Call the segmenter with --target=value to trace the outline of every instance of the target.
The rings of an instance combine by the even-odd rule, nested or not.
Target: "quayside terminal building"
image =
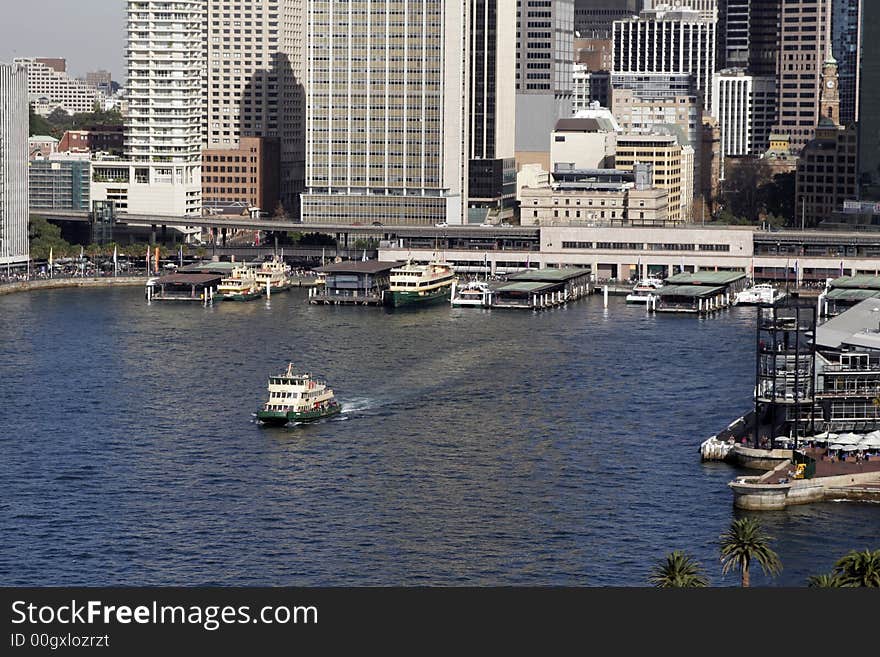
[[[768,231],[746,226],[658,225],[614,225],[610,222],[604,225],[556,225],[496,227],[393,228],[366,229],[374,236],[380,235],[379,260],[428,260],[441,257],[455,266],[462,273],[504,274],[528,268],[569,267],[590,268],[598,280],[629,280],[650,275],[665,277],[679,273],[709,270],[742,272],[753,279],[791,285],[818,284],[841,276],[880,275],[880,233],[824,231]]]

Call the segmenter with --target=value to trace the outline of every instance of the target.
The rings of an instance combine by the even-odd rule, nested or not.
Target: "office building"
[[[515,112],[516,106],[515,71],[510,58],[516,47],[516,14],[513,0],[470,0],[469,17],[470,59],[468,72],[469,106],[468,222],[473,223],[513,218],[516,193],[515,142]]]
[[[612,25],[614,21],[637,14],[642,9],[643,0],[575,0],[574,27],[576,35],[585,38],[594,37],[609,38],[612,30]]]
[[[832,53],[839,65],[840,123],[845,126],[859,119],[858,97],[862,23],[862,9],[864,0],[832,0]]]
[[[675,135],[660,135],[656,134],[640,135],[621,134],[617,138],[616,153],[614,163],[616,169],[632,172],[637,164],[646,164],[651,165],[654,186],[668,191],[668,217],[670,221],[690,222],[693,202],[693,172],[694,148],[680,145]]]
[[[29,217],[28,175],[27,171],[29,150],[28,143],[29,121],[28,96],[28,72],[26,67],[15,63],[11,64],[0,63],[0,242],[0,265],[7,267],[21,263],[26,263],[29,258],[28,223]]]
[[[279,205],[279,180],[277,173],[280,162],[280,146],[278,138],[240,137],[236,149],[205,149],[202,154],[202,199],[204,208],[208,211],[225,209],[232,206],[262,212],[273,217]]]
[[[782,0],[749,0],[749,43],[748,70],[750,74],[766,77],[777,75],[781,42],[779,33],[781,22]]]
[[[644,10],[636,17],[615,21],[613,29],[613,73],[690,73],[694,75],[697,89],[703,95],[703,109],[708,112],[711,107],[712,79],[715,68],[715,34],[717,21],[704,18],[699,11],[691,9],[671,9],[661,4],[658,9]]]
[[[819,94],[823,62],[829,47],[830,23],[831,14],[830,9],[831,0],[790,0],[782,3],[780,18],[780,46],[776,72],[778,95],[777,105],[778,117],[774,132],[790,135],[792,152],[799,153],[805,144],[813,138],[818,121]]]
[[[468,194],[469,62],[468,3],[445,1],[430,4],[392,0],[371,2],[364,11],[354,11],[350,2],[334,0],[308,6],[307,70],[307,190],[302,196],[303,222],[413,224],[464,224]],[[388,21],[389,16],[406,11],[407,21]]]
[[[717,68],[747,68],[749,63],[750,33],[750,0],[718,0],[718,55]]]
[[[30,209],[68,210],[79,212],[90,212],[90,190],[91,162],[86,159],[70,159],[56,155],[50,159],[30,161],[28,168]]]
[[[581,110],[589,109],[594,102],[603,107],[610,107],[611,77],[609,71],[592,71],[582,64],[576,62],[573,66],[573,80],[572,115],[576,114]]]
[[[748,75],[743,69],[726,69],[716,73],[714,83],[713,103],[712,114],[719,122],[721,136],[721,157],[763,154],[768,149],[770,133],[775,122],[776,87],[774,78]]]
[[[869,2],[862,5],[862,46],[859,79],[859,107],[864,108],[880,108],[880,3]],[[862,111],[859,116],[858,129],[859,141],[858,156],[859,162],[858,166],[860,193],[861,198],[865,200],[880,201],[880,112]]]
[[[830,55],[823,64],[822,87],[820,98],[820,117],[814,138],[804,148],[797,164],[795,209],[804,225],[813,227],[823,220],[832,218],[833,213],[842,211],[845,201],[855,200],[857,196],[857,137],[856,126],[852,123],[845,127],[840,122],[840,109],[841,101],[839,93],[838,64]]]
[[[516,89],[516,129],[515,144],[517,165],[540,162],[542,157],[546,159],[548,139],[557,119],[569,117],[572,112],[572,98],[574,50],[574,0],[523,0],[517,4]]]
[[[616,125],[606,118],[573,118],[559,120],[552,134],[551,147],[550,170],[555,171],[561,164],[579,169],[613,169],[617,138]]]

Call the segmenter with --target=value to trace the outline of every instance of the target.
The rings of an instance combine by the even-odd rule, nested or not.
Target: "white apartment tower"
[[[708,112],[711,107],[712,79],[715,67],[716,27],[718,19],[708,19],[696,10],[687,8],[675,9],[662,5],[655,9],[644,10],[636,17],[615,21],[613,25],[613,72],[691,73],[695,76],[697,88],[703,95],[703,109]]]
[[[126,121],[126,148],[132,169],[126,201],[128,212],[148,212],[181,216],[201,213],[201,160],[203,103],[201,82],[202,64],[202,25],[204,5],[203,0],[128,0],[128,76],[129,114]]]
[[[307,190],[302,196],[303,222],[409,224],[464,223],[466,209],[468,170],[468,126],[469,2],[448,0],[430,2],[407,0],[330,0],[310,2],[307,11],[307,140],[306,144]]]
[[[0,63],[0,241],[0,264],[5,267],[18,263],[26,263],[29,258],[28,226],[29,212],[28,171],[28,142],[29,122],[28,99],[28,73],[23,65]]]

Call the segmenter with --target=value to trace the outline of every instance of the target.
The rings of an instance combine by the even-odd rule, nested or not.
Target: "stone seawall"
[[[880,500],[880,472],[857,473],[808,479],[795,480],[785,483],[768,483],[771,474],[790,466],[790,462],[786,461],[764,475],[752,477],[741,477],[728,484],[734,493],[734,507],[747,510],[781,510],[789,506],[833,499]]]
[[[15,293],[39,290],[78,287],[99,287],[122,286],[144,286],[147,279],[142,276],[137,277],[122,277],[70,278],[23,281],[0,285],[0,296]]]

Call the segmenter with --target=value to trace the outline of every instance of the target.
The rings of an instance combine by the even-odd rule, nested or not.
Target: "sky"
[[[15,57],[66,57],[69,73],[75,77],[84,76],[87,72],[101,69],[110,70],[115,81],[125,84],[125,0],[0,0],[0,61],[9,62]]]

